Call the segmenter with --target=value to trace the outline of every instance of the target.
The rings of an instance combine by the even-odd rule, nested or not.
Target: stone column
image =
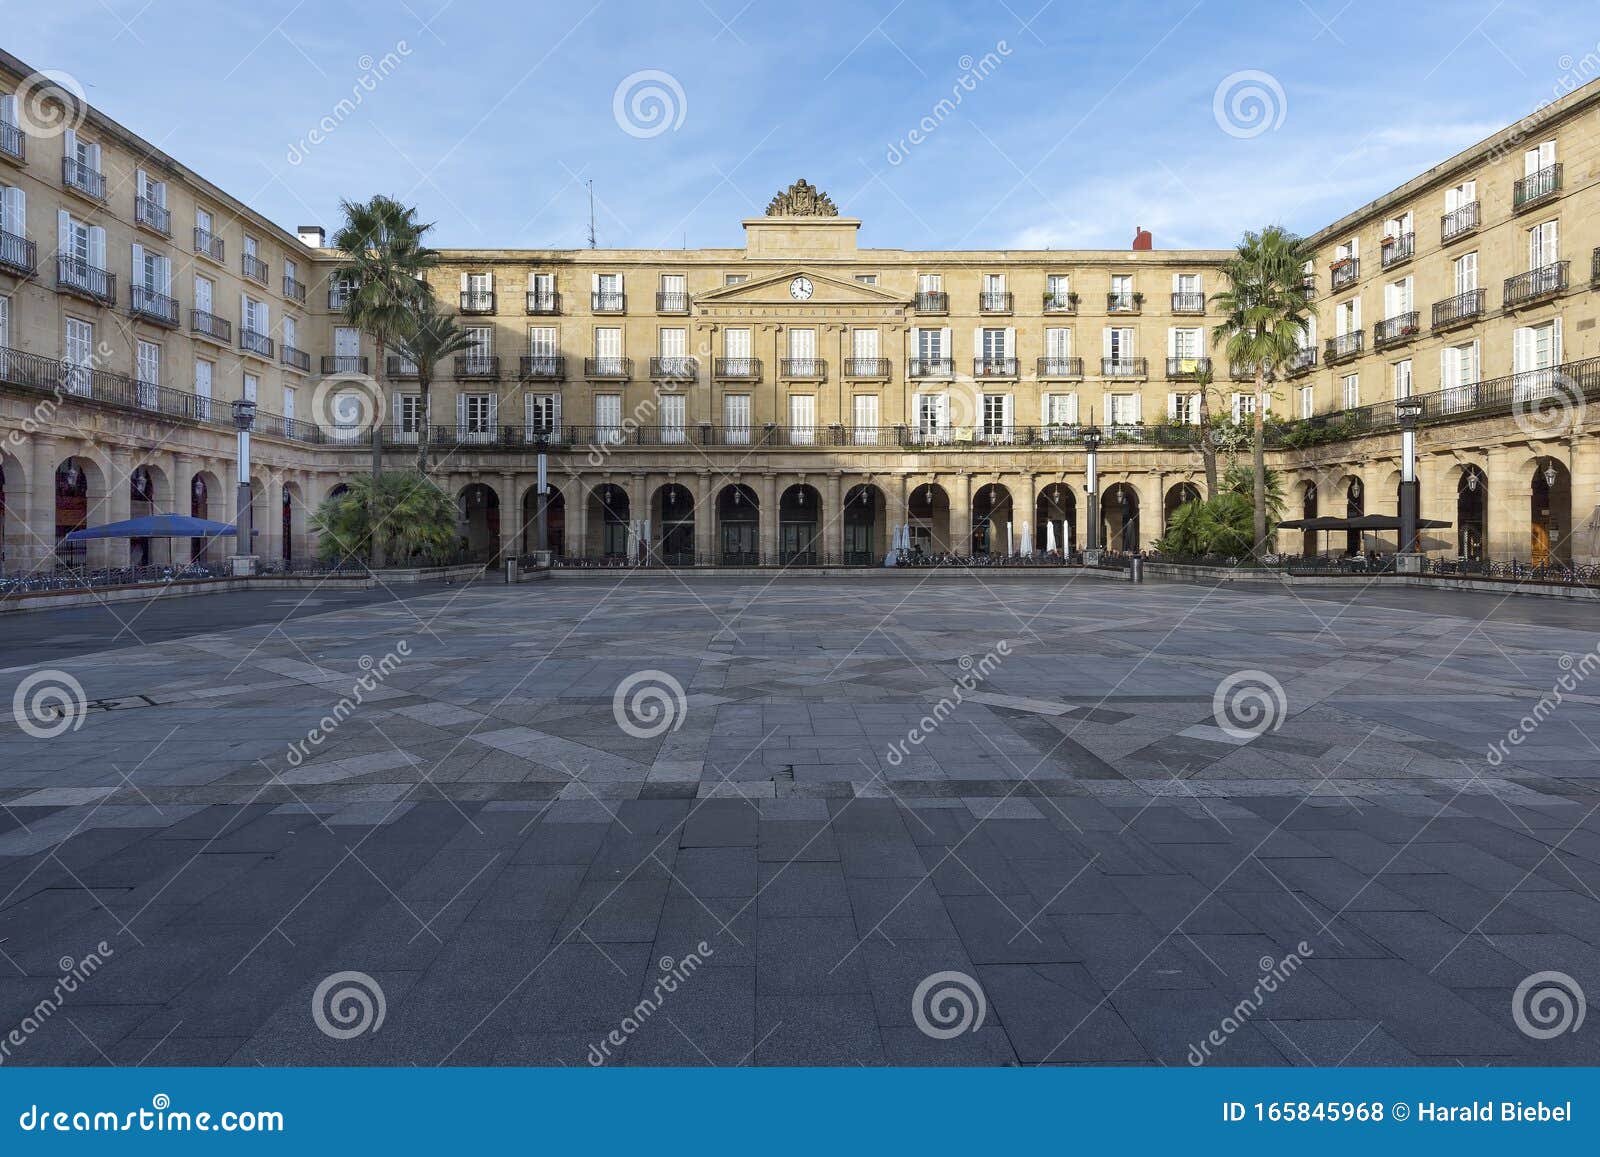
[[[1572,503],[1572,560],[1575,565],[1590,565],[1600,562],[1600,432],[1581,432],[1573,435],[1570,446]]]
[[[35,433],[33,437],[33,454],[25,504],[19,512],[24,523],[23,536],[25,545],[18,563],[27,569],[49,568],[55,547],[56,519],[55,474],[61,452],[60,444],[52,438]]]
[[[1518,478],[1513,471],[1514,451],[1505,447],[1494,447],[1489,450],[1486,469],[1489,491],[1486,513],[1486,548],[1490,558],[1496,561],[1526,560],[1531,549],[1531,515],[1532,485],[1531,474]]]
[[[713,478],[709,472],[702,471],[696,474],[694,484],[695,550],[697,563],[703,565],[714,561],[716,511]]]
[[[106,451],[109,469],[105,495],[96,495],[91,491],[89,500],[90,512],[88,523],[91,527],[107,523],[124,521],[131,517],[130,476],[133,466],[130,451],[121,447],[111,447]],[[90,567],[113,567],[130,565],[131,543],[129,539],[95,539],[88,544],[87,562]],[[96,516],[96,506],[101,514]]]
[[[843,559],[844,514],[842,477],[840,471],[829,472],[823,491],[824,508],[819,517],[819,535],[822,541],[822,555],[819,561],[824,564],[839,564]],[[829,534],[828,527],[830,520],[833,524],[833,532]]]
[[[759,531],[758,538],[761,561],[765,563],[776,563],[778,550],[778,479],[775,474],[767,473],[762,475],[760,487]]]
[[[1031,556],[1035,551],[1036,540],[1040,529],[1037,525],[1037,476],[1031,472],[1024,472],[1019,479],[1019,484],[1013,499],[1013,518],[1017,552],[1025,556]],[[1024,523],[1026,523],[1026,539],[1024,539]]]
[[[590,503],[589,484],[583,476],[575,474],[568,489],[566,515],[567,525],[567,537],[566,550],[569,557],[579,559],[589,557],[591,553],[588,528]]]
[[[524,522],[521,503],[519,499],[516,474],[502,471],[497,488],[500,505],[500,539],[499,550],[502,563],[507,558],[517,558],[523,551],[522,527]]]
[[[972,548],[971,474],[964,468],[957,474],[950,476],[948,487],[950,504],[948,542],[947,547],[953,554],[964,555],[970,553]]]

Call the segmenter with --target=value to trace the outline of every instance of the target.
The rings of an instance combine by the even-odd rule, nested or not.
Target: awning
[[[1285,521],[1278,524],[1280,530],[1300,530],[1320,532],[1356,531],[1361,532],[1396,531],[1401,529],[1400,518],[1392,515],[1364,515],[1351,518],[1337,518],[1329,516]],[[1418,529],[1442,529],[1451,527],[1451,522],[1428,519],[1418,519]]]
[[[156,514],[73,531],[65,536],[65,542],[111,538],[198,538],[236,536],[236,529],[232,524],[173,514]]]

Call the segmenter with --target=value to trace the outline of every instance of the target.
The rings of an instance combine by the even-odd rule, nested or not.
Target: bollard
[[[516,559],[505,559],[505,580],[508,585],[514,585],[518,580],[518,565]]]
[[[1130,559],[1130,582],[1137,583],[1142,583],[1144,580],[1144,561],[1142,557],[1135,556]]]

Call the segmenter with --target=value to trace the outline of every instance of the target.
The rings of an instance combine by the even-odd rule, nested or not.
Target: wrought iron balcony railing
[[[526,298],[526,313],[534,315],[552,315],[559,314],[561,310],[559,291],[540,291],[527,291]]]
[[[490,290],[468,290],[460,292],[460,313],[474,315],[493,314],[495,310],[495,293]]]
[[[789,379],[814,380],[824,380],[826,376],[826,363],[823,359],[812,357],[790,357],[780,359],[779,368],[781,377]]]
[[[500,360],[497,355],[469,353],[454,357],[454,377],[459,380],[473,379],[478,380],[498,380],[500,375]]]
[[[698,360],[692,357],[682,356],[658,356],[650,358],[650,376],[656,380],[681,381],[695,381],[698,377]]]
[[[106,200],[106,179],[104,174],[81,163],[71,157],[63,157],[63,185],[67,188],[102,202]]]
[[[367,375],[369,362],[367,356],[347,355],[322,355],[321,360],[321,372],[326,375],[340,374],[359,375]]]
[[[1041,378],[1071,379],[1083,377],[1083,358],[1070,356],[1060,357],[1045,356],[1038,359],[1036,365],[1036,375]]]
[[[1358,258],[1347,258],[1332,265],[1330,272],[1330,283],[1332,291],[1337,291],[1355,283],[1360,277],[1360,262]]]
[[[265,334],[255,331],[241,328],[239,335],[239,348],[243,351],[270,360],[274,355],[275,344],[272,338]]]
[[[1470,323],[1482,317],[1485,309],[1486,290],[1477,289],[1434,303],[1432,310],[1432,329],[1443,330]]]
[[[419,377],[419,368],[416,364],[405,358],[397,355],[388,355],[385,360],[386,376],[391,380],[413,380]]]
[[[1382,268],[1388,269],[1406,262],[1414,255],[1415,239],[1415,232],[1407,232],[1383,241],[1380,247],[1380,260]]]
[[[114,305],[116,298],[116,276],[108,271],[92,265],[82,259],[58,254],[57,279],[57,288],[107,305]]]
[[[979,296],[979,311],[983,313],[1011,313],[1013,309],[1013,294],[1009,292],[981,292]]]
[[[892,363],[889,359],[868,357],[849,357],[844,360],[844,375],[848,378],[888,378],[892,371]]]
[[[1412,340],[1417,335],[1419,328],[1419,315],[1417,311],[1412,310],[1376,322],[1373,327],[1373,348],[1380,350]]]
[[[200,309],[192,309],[190,316],[190,329],[193,334],[222,344],[232,344],[232,326],[229,320]]]
[[[1185,292],[1176,292],[1171,295],[1171,311],[1175,314],[1204,314],[1206,302],[1204,293]]]
[[[1596,248],[1592,253],[1591,266],[1591,286],[1600,286],[1600,248]]]
[[[591,311],[597,313],[617,313],[624,312],[626,304],[625,294],[620,292],[600,291],[591,292]]]
[[[1143,357],[1127,357],[1119,358],[1103,357],[1101,361],[1101,376],[1106,377],[1141,378],[1148,376],[1148,359]]]
[[[605,356],[584,358],[584,373],[586,378],[618,380],[631,378],[632,373],[632,360],[624,357]]]
[[[307,352],[285,344],[280,347],[280,360],[284,365],[303,373],[310,372],[310,356]]]
[[[258,257],[249,253],[241,255],[241,272],[244,277],[261,285],[267,285],[269,281],[270,270],[269,265]]]
[[[130,310],[135,315],[168,327],[176,327],[179,323],[179,306],[176,300],[147,287],[135,284],[131,288]]]
[[[1166,365],[1166,375],[1169,380],[1194,381],[1200,374],[1210,372],[1212,362],[1210,357],[1168,357]]]
[[[537,355],[523,355],[520,360],[519,373],[523,380],[562,380],[565,376],[565,358],[557,355],[541,354]]]
[[[26,162],[26,134],[19,126],[0,121],[0,155],[18,162]]]
[[[1046,292],[1043,296],[1042,310],[1047,313],[1070,314],[1076,313],[1077,306],[1071,294],[1054,294]]]
[[[1504,308],[1512,309],[1544,300],[1564,292],[1568,288],[1570,261],[1558,261],[1506,279],[1504,285]]]
[[[1351,359],[1359,355],[1364,350],[1364,331],[1359,330],[1326,339],[1324,353],[1326,362],[1330,365]]]
[[[1135,314],[1141,311],[1142,301],[1138,296],[1132,293],[1114,292],[1107,292],[1106,307],[1108,313],[1129,314]]]
[[[953,358],[916,358],[909,361],[907,377],[914,379],[943,378],[952,377],[954,370]]]
[[[1473,201],[1460,205],[1457,209],[1441,216],[1441,243],[1449,243],[1476,230],[1480,224],[1480,202]]]
[[[1013,378],[1017,376],[1017,359],[1013,357],[997,356],[993,357],[975,357],[973,363],[973,377],[988,377]]]
[[[1541,203],[1558,195],[1563,186],[1564,166],[1560,163],[1555,163],[1514,182],[1513,193],[1513,208],[1516,213]]]
[[[330,283],[328,291],[328,308],[332,311],[342,313],[347,307],[353,291],[352,287]]]
[[[193,231],[194,237],[194,250],[196,254],[207,258],[221,264],[225,259],[225,246],[223,238],[203,228],[196,226]]]
[[[30,278],[37,272],[35,243],[22,236],[0,231],[0,267]]]
[[[656,292],[656,312],[663,313],[683,314],[689,312],[690,302],[690,295],[684,292]]]
[[[744,357],[723,357],[714,359],[714,377],[723,380],[739,380],[748,381],[760,379],[762,372],[761,359]]]
[[[921,314],[944,314],[948,312],[948,293],[941,291],[919,291],[914,295],[913,304],[915,312]]]
[[[135,223],[169,238],[171,234],[171,213],[167,208],[146,197],[135,197]]]
[[[1287,372],[1292,376],[1299,376],[1310,371],[1317,365],[1318,357],[1318,352],[1315,346],[1304,346],[1297,350],[1287,365]]]
[[[285,298],[303,304],[307,301],[307,286],[290,275],[285,274],[283,278],[283,293]]]

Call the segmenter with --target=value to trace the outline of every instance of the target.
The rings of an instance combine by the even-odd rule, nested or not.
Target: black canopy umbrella
[[[1315,517],[1284,521],[1278,524],[1278,529],[1295,529],[1314,532],[1328,532],[1349,529],[1349,519],[1330,516]],[[1325,538],[1324,553],[1328,550]]]

